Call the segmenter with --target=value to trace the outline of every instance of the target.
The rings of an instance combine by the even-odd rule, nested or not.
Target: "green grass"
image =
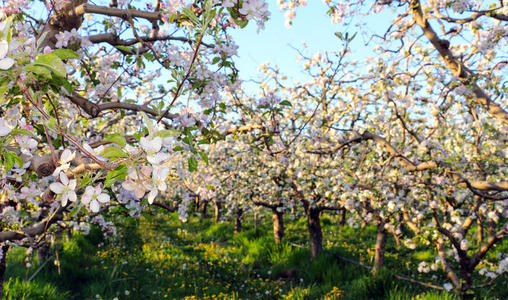
[[[34,258],[31,262],[33,267],[26,270],[24,258],[24,249],[16,248],[9,250],[4,299],[115,299],[223,299],[451,299],[458,299],[454,294],[433,290],[394,279],[390,270],[427,282],[432,279],[416,272],[416,266],[420,259],[427,258],[430,252],[423,248],[413,252],[397,247],[390,236],[387,244],[386,267],[374,278],[368,270],[339,259],[338,255],[359,261],[367,265],[371,264],[375,240],[376,229],[372,227],[357,229],[346,227],[340,229],[334,216],[325,216],[322,221],[325,251],[312,261],[307,246],[307,235],[304,218],[291,222],[287,220],[286,236],[283,243],[274,245],[269,215],[256,229],[248,218],[241,233],[234,235],[232,223],[216,223],[209,219],[190,218],[188,223],[182,223],[173,215],[147,215],[139,220],[127,219],[122,221],[118,236],[114,240],[104,241],[100,232],[93,230],[88,237],[76,234],[69,238],[63,236],[52,248],[53,257],[31,281],[26,281],[40,267]],[[506,299],[508,294],[501,279],[496,284],[477,292],[480,299]],[[60,268],[52,262],[58,252]]]

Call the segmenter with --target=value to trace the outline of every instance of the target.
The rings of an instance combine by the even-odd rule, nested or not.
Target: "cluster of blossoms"
[[[66,48],[70,46],[72,44],[77,43],[78,45],[78,49],[86,49],[90,47],[92,45],[89,39],[80,35],[75,28],[70,31],[64,31],[59,33],[55,36],[57,40],[57,41],[55,45],[56,48]]]
[[[103,216],[99,215],[97,215],[91,220],[90,224],[95,224],[99,226],[105,238],[118,235],[117,234],[117,232],[115,224],[111,221],[106,221]]]
[[[3,3],[6,3],[0,7],[0,9],[2,16],[0,17],[8,16],[14,14],[21,13],[22,9],[26,9],[29,8],[29,1],[23,0],[12,0],[6,1],[4,0]]]

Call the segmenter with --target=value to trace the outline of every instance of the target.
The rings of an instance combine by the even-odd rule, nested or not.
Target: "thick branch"
[[[253,201],[254,204],[258,206],[262,206],[268,208],[272,210],[276,210],[278,207],[282,207],[282,204],[278,203],[279,204],[270,204],[266,202],[258,201]]]
[[[483,258],[492,246],[496,244],[499,241],[503,239],[507,236],[508,232],[504,229],[490,236],[487,241],[483,244],[481,245],[476,254],[472,257],[471,262],[471,267],[475,267]]]
[[[113,46],[128,46],[133,45],[139,42],[138,39],[133,38],[125,40],[122,39],[117,35],[113,33],[105,33],[89,36],[88,38],[91,42],[95,44],[104,42],[109,44]],[[176,41],[180,41],[186,43],[192,43],[192,40],[184,37],[178,37],[167,35],[162,36],[153,36],[139,37],[144,42],[166,41],[169,40]],[[202,43],[205,47],[213,47],[208,44]]]
[[[422,10],[421,5],[419,0],[412,0],[410,5],[412,14],[415,21],[422,29],[425,35],[439,53],[445,62],[449,70],[465,85],[471,88],[476,98],[476,101],[484,107],[489,113],[493,117],[508,126],[508,113],[498,104],[492,101],[491,97],[481,88],[477,84],[472,71],[468,69],[465,65],[457,60],[449,48],[449,41],[440,39],[429,23]]]
[[[79,106],[84,111],[93,118],[99,117],[100,112],[107,110],[112,110],[121,109],[135,111],[141,111],[151,115],[155,117],[160,115],[156,111],[144,105],[139,105],[134,103],[112,102],[108,102],[100,104],[96,104],[87,99],[75,92],[70,95],[66,95],[71,101],[71,102]],[[172,119],[177,117],[175,114],[166,114],[165,118]]]
[[[57,212],[48,216],[38,223],[23,230],[19,231],[4,231],[0,232],[0,242],[19,240],[28,237],[33,237],[37,235],[41,234],[45,232],[49,226],[62,219],[63,217],[62,213],[65,208],[60,208]]]

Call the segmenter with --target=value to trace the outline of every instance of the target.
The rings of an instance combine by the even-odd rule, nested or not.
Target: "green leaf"
[[[287,100],[284,100],[280,102],[280,105],[292,106],[291,102]]]
[[[214,57],[212,61],[212,64],[216,64],[221,61],[221,58],[219,57]]]
[[[61,87],[64,87],[67,91],[67,92],[71,93],[73,90],[71,83],[63,77],[53,77],[50,82],[51,86],[52,85],[55,92],[59,93],[61,89]]]
[[[248,20],[244,19],[246,20],[239,19],[235,19],[234,22],[239,26],[241,27],[239,28],[243,28],[247,26],[248,22]]]
[[[107,175],[106,174],[106,179],[104,185],[105,189],[106,188],[110,187],[113,183],[119,180],[123,180],[126,178],[128,169],[126,165],[124,164],[119,165],[116,169],[109,171]]]
[[[35,64],[38,65],[43,66],[49,69],[53,72],[58,76],[64,77],[66,74],[66,67],[62,60],[56,55],[50,53],[48,54],[42,54],[36,57],[35,60]]]
[[[199,152],[199,154],[203,160],[208,166],[209,163],[209,159],[206,153],[202,152]]]
[[[14,152],[10,151],[6,151],[3,155],[4,159],[4,164],[6,172],[10,171],[14,166],[15,163],[20,169],[23,165],[23,160]]]
[[[59,58],[63,60],[68,59],[79,59],[80,57],[77,53],[69,49],[55,49],[57,50],[53,50],[51,53],[59,57]]]
[[[123,52],[130,53],[132,54],[133,52],[131,48],[127,46],[126,46],[118,45],[120,46],[115,46],[115,47]]]
[[[198,19],[190,9],[186,8],[184,8],[183,11],[186,16],[195,24],[193,25],[199,25],[200,23]]]
[[[147,127],[149,135],[151,135],[153,132],[154,131],[152,122],[144,112],[140,112],[141,115]]]
[[[33,65],[35,64],[30,64],[22,68],[26,71],[33,73],[33,74],[42,76],[46,78],[50,78],[51,76],[51,72],[46,68],[41,66]]]
[[[121,134],[115,133],[116,134],[111,134],[105,137],[104,140],[104,141],[114,143],[122,147],[124,147],[126,144],[126,139]]]
[[[192,172],[196,170],[198,165],[198,161],[194,157],[190,157],[188,160],[188,169],[191,173]]]
[[[128,157],[128,153],[127,155],[121,148],[114,146],[108,146],[110,147],[106,147],[101,153],[101,155],[107,158],[124,158]]]
[[[15,128],[9,133],[12,135],[25,135],[33,137],[34,136],[33,133],[25,129],[21,128]]]
[[[162,138],[164,138],[172,136],[176,136],[180,135],[180,131],[174,129],[170,129],[168,130],[160,130],[157,132],[155,134],[156,138],[158,136]]]

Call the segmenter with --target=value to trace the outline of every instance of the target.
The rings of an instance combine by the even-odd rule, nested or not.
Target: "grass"
[[[284,242],[278,245],[274,244],[269,216],[256,228],[248,221],[244,224],[245,230],[234,236],[232,224],[214,222],[208,219],[190,218],[188,223],[181,223],[175,215],[164,215],[160,214],[139,219],[126,219],[118,229],[119,234],[115,239],[105,241],[99,231],[93,230],[89,236],[74,234],[71,238],[63,237],[52,247],[53,255],[58,254],[60,267],[54,264],[52,259],[29,283],[28,280],[40,266],[35,259],[31,259],[32,267],[26,270],[24,249],[14,248],[9,252],[4,299],[223,299],[458,299],[454,294],[433,290],[396,280],[389,270],[395,270],[428,283],[432,279],[416,272],[416,266],[420,258],[429,256],[428,250],[420,249],[412,254],[396,247],[394,241],[388,238],[386,266],[375,278],[365,269],[339,259],[337,255],[347,257],[371,265],[376,229],[370,226],[360,230],[347,227],[339,228],[334,216],[323,216],[323,227],[325,251],[312,261],[306,245],[307,237],[304,220],[288,221]],[[478,292],[480,299],[507,299],[508,292],[501,282]]]

